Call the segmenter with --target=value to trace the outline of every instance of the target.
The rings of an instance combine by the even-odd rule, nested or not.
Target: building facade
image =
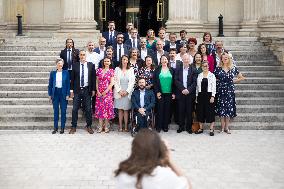
[[[73,34],[88,35],[97,34],[102,30],[106,29],[106,25],[109,20],[114,20],[119,23],[120,30],[125,30],[124,26],[128,22],[133,22],[143,35],[149,27],[154,28],[156,32],[158,27],[162,26],[166,27],[168,32],[178,32],[182,29],[186,30],[190,33],[200,34],[205,31],[210,31],[215,37],[218,33],[218,16],[222,14],[224,22],[224,32],[225,36],[256,36],[265,37],[284,36],[284,0],[146,0],[127,0],[123,1],[117,0],[0,0],[0,34],[4,36],[15,35],[17,30],[17,15],[22,14],[23,28],[26,35],[41,35],[43,36]]]

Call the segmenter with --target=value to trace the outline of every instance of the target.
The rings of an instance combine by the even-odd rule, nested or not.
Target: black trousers
[[[81,102],[82,104],[83,110],[85,111],[85,115],[86,119],[87,127],[91,127],[92,125],[92,117],[91,100],[91,96],[87,87],[81,89],[79,93],[80,94],[74,94],[73,104],[72,115],[72,127],[76,128],[77,127],[78,115],[78,111],[81,106]]]
[[[134,112],[134,117],[136,125],[137,126],[136,129],[137,133],[141,128],[148,128],[148,119],[150,119],[150,116],[151,112],[147,112],[146,110],[146,114],[145,116],[141,114],[137,111],[138,112]]]
[[[171,103],[171,119],[173,116],[174,119],[174,121],[177,125],[179,121],[178,107],[178,103],[177,99],[173,99]],[[171,123],[171,120],[170,121]]]
[[[186,95],[181,95],[179,99],[178,98],[179,118],[179,127],[184,130],[192,130],[192,121],[193,123],[192,116],[193,106],[193,102],[195,99],[195,95],[193,94],[190,94]]]
[[[170,121],[171,112],[171,108],[172,94],[170,93],[165,93],[161,95],[161,99],[157,99],[157,114],[156,129],[159,130],[164,129],[168,129],[168,125]]]

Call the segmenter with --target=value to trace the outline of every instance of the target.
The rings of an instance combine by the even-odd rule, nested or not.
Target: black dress
[[[214,103],[210,103],[210,99],[212,95],[212,93],[211,92],[207,92],[208,88],[208,80],[207,78],[203,78],[201,84],[201,92],[198,93],[197,102],[197,120],[202,123],[210,123],[215,122],[215,118]]]

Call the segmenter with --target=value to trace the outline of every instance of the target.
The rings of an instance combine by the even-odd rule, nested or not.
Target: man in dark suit
[[[188,44],[187,37],[186,39],[187,32],[185,30],[181,30],[180,33],[180,38],[182,39],[178,40],[177,39],[177,43],[180,47],[181,46],[184,44]]]
[[[60,58],[64,60],[63,69],[64,70],[68,70],[70,75],[71,75],[72,68],[72,64],[73,64],[79,61],[79,50],[75,48],[73,39],[68,38],[67,40],[66,38],[66,45],[65,49],[61,51],[60,56]]]
[[[77,63],[73,64],[73,68],[71,76],[71,80],[70,91],[71,94],[70,97],[73,98],[72,121],[72,126],[70,131],[69,134],[74,134],[76,131],[78,116],[78,111],[80,107],[81,103],[82,103],[83,108],[85,111],[86,122],[87,124],[86,129],[88,133],[93,134],[94,132],[91,127],[92,125],[92,120],[91,101],[91,97],[95,95],[96,84],[96,80],[95,67],[91,62],[87,62],[86,59],[86,51],[82,50],[81,50],[79,54],[80,61]]]
[[[131,38],[126,41],[125,40],[125,44],[131,47],[131,48],[135,48],[140,49],[140,39],[138,37],[138,30],[136,28],[132,28],[131,31]]]
[[[153,57],[153,61],[157,67],[158,66],[160,65],[160,59],[162,55],[164,55],[168,56],[169,54],[168,52],[163,50],[163,45],[164,45],[163,41],[159,40],[158,40],[156,44],[156,53],[155,51]]]
[[[188,54],[187,54],[183,56],[183,66],[178,67],[175,71],[175,75],[176,97],[178,101],[179,123],[179,129],[177,130],[177,134],[185,130],[190,134],[192,134],[192,119],[193,103],[195,99],[196,88],[197,76],[197,72],[195,68],[191,65],[190,64],[190,58]]]
[[[106,49],[106,52],[105,57],[109,58],[111,61],[111,68],[114,69],[119,66],[119,62],[114,59],[114,55],[113,48],[112,46],[108,46]],[[102,59],[99,64],[99,68],[102,68],[103,66],[103,59]]]
[[[139,89],[138,89],[133,92],[131,97],[132,107],[134,110],[135,117],[137,117],[137,123],[136,121],[137,127],[135,131],[135,132],[139,131],[140,128],[147,128],[147,122],[151,114],[151,110],[154,108],[155,104],[155,96],[152,90],[146,89],[145,90],[146,82],[144,78],[140,78],[138,81],[138,83]]]
[[[141,48],[139,49],[139,53],[142,60],[145,61],[145,57],[147,56],[151,56],[153,60],[154,51],[153,50],[146,47],[147,41],[146,43],[146,38],[142,37],[140,40],[140,44]]]
[[[115,31],[115,22],[113,21],[109,21],[108,24],[108,29],[110,30],[102,33],[102,38],[103,36],[106,40],[106,47],[108,46],[112,46],[114,43],[116,39],[117,31]]]
[[[131,30],[134,26],[133,27],[133,23],[129,22],[131,23],[127,23],[126,30],[127,31],[123,34],[124,36],[124,42],[131,38]]]
[[[113,46],[114,56],[114,60],[117,60],[115,61],[120,62],[120,59],[122,55],[128,55],[130,47],[131,46],[129,46],[125,44],[123,44],[124,40],[124,36],[123,33],[119,32],[118,33],[116,37],[116,41]]]
[[[173,48],[178,50],[178,52],[180,47],[177,43],[177,37],[175,33],[170,33],[169,37],[170,41],[169,43],[164,46],[164,50],[168,52],[169,52],[169,50]]]

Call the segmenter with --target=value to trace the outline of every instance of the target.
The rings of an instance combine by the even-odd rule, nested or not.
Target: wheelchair
[[[133,110],[135,109],[131,109],[130,116],[130,132],[132,137],[134,137],[137,133],[138,132],[137,129],[138,125],[137,120],[137,115],[134,114],[138,113]],[[150,115],[147,116],[147,128],[151,130],[154,130],[155,128],[155,114],[154,109],[151,109]]]

